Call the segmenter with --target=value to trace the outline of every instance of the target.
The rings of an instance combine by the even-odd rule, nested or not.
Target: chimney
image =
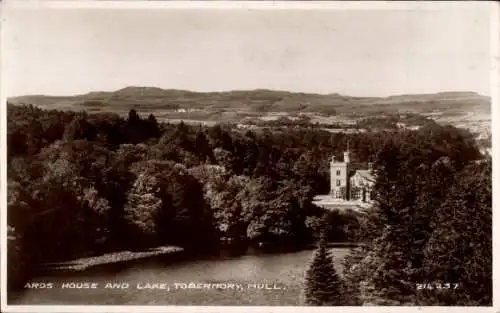
[[[344,161],[345,163],[349,163],[350,161],[349,155],[349,151],[345,151],[344,154]]]

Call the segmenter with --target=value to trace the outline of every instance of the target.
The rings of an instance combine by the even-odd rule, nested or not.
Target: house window
[[[341,185],[341,181],[340,180],[336,180],[336,186],[340,186]]]
[[[339,170],[337,170],[336,173],[337,176],[340,176],[341,175],[341,171]]]
[[[361,198],[361,190],[357,188],[353,190],[352,189],[351,198],[356,200]]]
[[[335,193],[335,197],[338,199],[342,199],[343,198],[342,196],[342,192],[339,190],[338,189]]]

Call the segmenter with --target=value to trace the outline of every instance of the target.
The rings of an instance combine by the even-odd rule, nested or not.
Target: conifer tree
[[[331,306],[340,305],[343,303],[342,286],[342,282],[334,267],[333,260],[326,248],[326,242],[324,234],[319,242],[319,246],[314,256],[312,263],[306,273],[305,292],[306,302],[308,305],[325,306]]]
[[[425,302],[434,305],[491,305],[493,292],[492,275],[492,185],[491,180],[492,174],[491,159],[488,161],[469,165],[456,176],[456,181],[450,189],[441,205],[436,210],[432,223],[434,230],[423,252],[425,256],[423,262],[424,272],[427,277],[432,277],[435,282],[441,282],[445,288],[420,293]]]

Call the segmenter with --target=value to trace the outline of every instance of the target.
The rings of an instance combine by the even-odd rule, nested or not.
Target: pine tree
[[[156,117],[152,114],[151,113],[148,117],[147,122],[148,133],[148,137],[158,138],[161,134],[160,127],[158,124]]]
[[[431,277],[437,282],[452,284],[452,289],[433,290],[427,293],[419,292],[426,303],[433,305],[477,305],[484,306],[491,305],[493,292],[492,275],[492,187],[491,178],[492,172],[491,159],[487,162],[469,165],[456,176],[456,180],[448,192],[444,201],[436,210],[432,223],[434,230],[423,252],[425,256],[423,263],[426,276]]]
[[[342,286],[342,282],[334,267],[333,260],[326,248],[326,241],[323,236],[319,243],[319,247],[315,253],[314,258],[309,268],[306,273],[305,291],[306,303],[310,305],[323,306],[333,306],[343,304]]]

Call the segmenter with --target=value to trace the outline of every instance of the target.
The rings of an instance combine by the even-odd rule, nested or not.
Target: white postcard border
[[[463,8],[475,8],[479,6],[488,6],[491,10],[491,60],[492,137],[497,138],[500,128],[500,88],[499,41],[500,17],[498,5],[494,2],[482,1],[475,2],[463,1],[442,1],[438,2],[424,1],[418,2],[404,1],[398,2],[376,1],[364,1],[360,2],[348,1],[236,1],[77,1],[52,1],[12,0],[1,3],[1,21],[3,22],[10,8],[51,9],[87,8],[126,9],[233,9],[300,10],[316,9],[335,10],[402,10],[410,8],[425,10],[433,10],[450,7]],[[0,206],[0,262],[0,290],[1,312],[128,312],[132,310],[136,312],[212,312],[216,311],[233,312],[293,312],[299,310],[306,310],[310,312],[421,312],[490,312],[499,312],[500,300],[494,296],[492,307],[327,307],[277,307],[267,306],[263,307],[233,306],[141,306],[49,305],[6,305],[7,292],[6,287],[7,262],[6,251],[7,231],[6,222],[7,190],[6,192],[7,172],[5,167],[7,156],[6,129],[7,125],[5,88],[4,83],[8,78],[0,71],[0,135]],[[498,295],[500,289],[500,272],[498,259],[500,234],[498,214],[493,213],[493,288]],[[493,212],[499,203],[499,190],[500,169],[497,161],[493,157]],[[500,154],[500,146],[492,139],[492,150],[493,156]],[[0,49],[0,70],[8,62],[3,56],[4,52]],[[6,31],[4,27],[0,27],[0,43]]]

